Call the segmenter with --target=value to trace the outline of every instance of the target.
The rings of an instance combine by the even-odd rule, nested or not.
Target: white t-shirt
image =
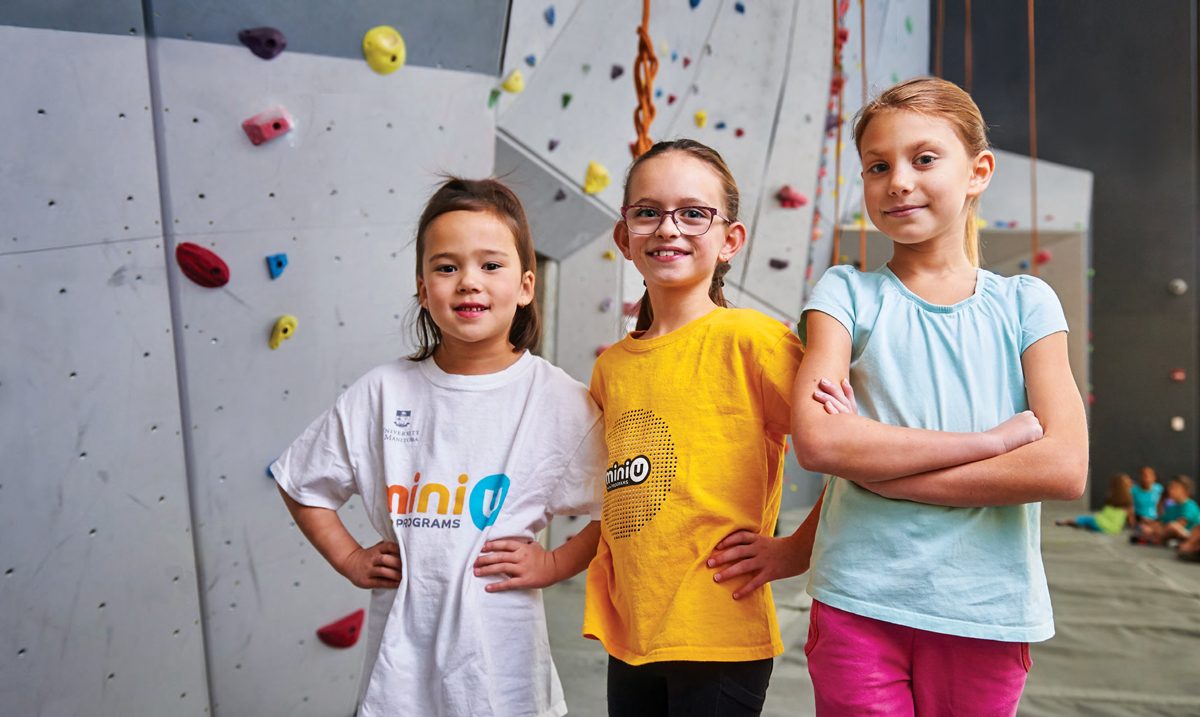
[[[487,539],[506,537],[532,538],[556,515],[599,514],[597,499],[607,457],[601,415],[584,386],[538,356],[527,353],[509,368],[486,376],[445,374],[432,359],[416,362],[401,360],[376,368],[357,381],[289,447],[270,469],[281,487],[302,505],[337,509],[354,493],[361,494],[371,522],[383,538],[397,541],[404,571],[399,590],[373,590],[369,612],[367,654],[359,713],[363,716],[534,716],[566,714],[562,688],[551,658],[540,589],[487,593],[484,584],[501,579],[474,577],[473,564]]]

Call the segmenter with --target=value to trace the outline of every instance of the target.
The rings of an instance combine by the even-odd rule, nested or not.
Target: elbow
[[[1088,470],[1088,463],[1086,455],[1064,462],[1059,479],[1056,483],[1056,495],[1052,496],[1052,500],[1073,501],[1078,500],[1086,493]]]
[[[829,440],[813,430],[798,431],[794,439],[794,449],[797,460],[801,467],[809,471],[819,473],[833,473],[832,465],[831,444]]]

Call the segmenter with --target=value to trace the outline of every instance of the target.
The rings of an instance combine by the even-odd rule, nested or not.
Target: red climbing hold
[[[676,95],[672,94],[669,94],[667,100],[668,105],[672,105],[677,100]]]
[[[256,146],[275,138],[290,131],[292,127],[292,121],[290,116],[284,108],[279,106],[258,114],[244,121],[242,127],[251,142]]]
[[[318,629],[317,636],[322,642],[332,647],[343,648],[349,648],[356,644],[361,632],[365,612],[362,608],[343,618]]]
[[[685,56],[682,61],[683,68],[687,68],[691,63],[691,61],[690,57]]]
[[[1035,254],[1034,259],[1035,263],[1040,266],[1045,264],[1051,261],[1053,257],[1052,252],[1048,249],[1041,249]]]
[[[238,31],[238,39],[255,55],[266,60],[270,60],[282,53],[287,44],[286,37],[278,29],[270,27],[258,27]]]
[[[194,282],[204,287],[213,288],[224,286],[229,280],[229,269],[225,262],[213,252],[199,245],[187,242],[183,242],[176,247],[176,259],[183,273]]]
[[[797,208],[805,206],[808,202],[807,197],[788,185],[784,185],[775,195],[781,206],[785,208]]]
[[[735,129],[735,136],[740,138],[740,137],[744,136],[745,132],[745,130],[744,129],[739,127]]]

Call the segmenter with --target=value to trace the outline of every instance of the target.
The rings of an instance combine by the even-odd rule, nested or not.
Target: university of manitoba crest
[[[413,418],[411,410],[401,410],[397,409],[390,425],[385,425],[383,431],[385,441],[390,442],[409,444],[418,443],[420,434],[419,429],[413,427]]]

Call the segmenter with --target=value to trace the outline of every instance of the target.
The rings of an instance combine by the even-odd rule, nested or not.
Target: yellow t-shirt
[[[602,535],[588,574],[583,635],[600,640],[611,655],[631,665],[672,660],[709,661],[747,661],[773,657],[783,652],[769,585],[735,602],[731,593],[749,577],[717,583],[705,563],[720,540],[740,528],[771,536],[777,519],[790,414],[791,387],[803,352],[799,341],[784,324],[750,309],[718,309],[667,335],[642,341],[628,336],[605,352],[595,364],[590,391],[604,412],[609,461],[602,512]]]

